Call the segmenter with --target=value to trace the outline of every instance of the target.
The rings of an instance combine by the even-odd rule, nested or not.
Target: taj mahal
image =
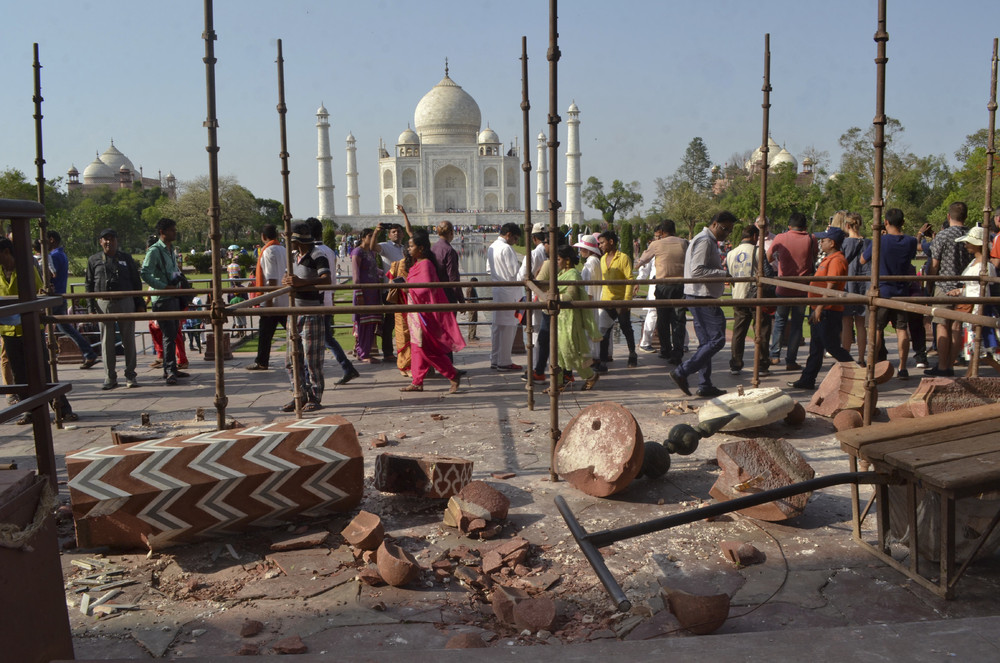
[[[415,108],[413,124],[402,131],[392,149],[380,139],[378,147],[378,215],[360,215],[355,137],[350,133],[346,139],[346,214],[335,214],[329,114],[323,105],[317,110],[319,218],[350,224],[358,228],[389,221],[385,216],[398,216],[397,205],[403,205],[414,225],[433,225],[445,217],[457,226],[490,225],[524,221],[524,200],[521,150],[514,140],[506,150],[495,130],[482,126],[482,114],[475,99],[450,78],[446,60],[444,78],[420,99]],[[580,168],[579,110],[574,102],[569,108],[566,124],[566,192],[560,212],[562,222],[571,224],[583,222]],[[547,214],[549,198],[546,137],[542,132],[537,137],[537,158],[531,165],[536,179],[535,210]]]

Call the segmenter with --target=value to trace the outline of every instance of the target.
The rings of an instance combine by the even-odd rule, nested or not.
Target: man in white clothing
[[[543,264],[548,258],[549,238],[549,232],[547,227],[541,223],[535,223],[532,228],[531,239],[534,244],[531,254],[531,277],[536,278]],[[533,336],[533,345],[538,346],[539,332],[543,319],[543,313],[539,310],[533,310],[532,314]],[[517,280],[523,280],[528,277],[527,262],[527,254],[521,261],[521,265],[517,274]]]
[[[499,237],[487,250],[487,270],[492,281],[513,281],[518,280],[519,259],[512,245],[516,243],[521,235],[520,227],[514,223],[507,223],[501,227]],[[514,364],[511,357],[513,343],[518,323],[513,310],[492,311],[490,368],[496,370],[522,370],[521,366]],[[516,286],[492,287],[493,301],[497,303],[512,303],[520,300],[524,289]]]
[[[580,255],[585,262],[581,271],[582,280],[601,280],[601,269],[600,258],[601,254],[597,235],[582,235],[574,247],[580,249]],[[598,370],[600,353],[600,341],[591,341],[591,355],[596,370]],[[586,286],[587,293],[592,301],[600,300],[602,287],[601,285]],[[600,329],[600,309],[590,309],[598,323],[599,328],[602,334],[606,329]],[[604,373],[608,369],[604,367]]]

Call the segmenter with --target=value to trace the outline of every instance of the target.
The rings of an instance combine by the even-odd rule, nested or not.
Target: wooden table
[[[852,487],[854,538],[880,559],[941,596],[951,599],[956,584],[1000,520],[1000,507],[969,556],[956,571],[956,538],[955,505],[957,500],[975,497],[987,492],[1000,490],[1000,403],[957,411],[843,431],[837,434],[842,449],[849,454],[851,470],[855,471],[859,460],[867,461],[875,472],[889,476],[893,483],[901,484],[905,489],[909,536],[909,560],[906,566],[892,557],[887,540],[890,524],[890,497],[888,485],[877,485],[872,499],[864,509],[860,508],[858,485]],[[940,570],[936,581],[919,573],[919,533],[917,525],[917,490],[922,488],[937,495],[940,500],[940,513],[938,533],[940,544]],[[871,543],[861,537],[861,526],[873,502],[878,506],[877,542]]]

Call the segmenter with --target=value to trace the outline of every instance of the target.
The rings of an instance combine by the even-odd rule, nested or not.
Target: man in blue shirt
[[[917,242],[915,238],[903,233],[904,215],[899,208],[891,208],[885,212],[886,233],[881,236],[879,275],[895,276],[916,275],[912,263],[916,256]],[[909,314],[905,311],[886,308],[878,308],[876,322],[877,336],[878,360],[884,360],[887,356],[884,340],[884,331],[887,324],[892,321],[896,330],[899,362],[897,374],[902,380],[909,377],[906,366],[910,347],[910,339],[908,328]],[[879,281],[879,296],[883,298],[905,297],[910,295],[911,281]],[[864,250],[860,259],[862,266],[872,261],[872,246],[870,243]]]
[[[62,295],[66,293],[68,286],[69,264],[68,256],[61,245],[61,234],[54,230],[48,230],[47,237],[49,251],[49,268],[52,278],[53,294]],[[62,333],[72,339],[79,349],[84,359],[80,369],[89,369],[101,359],[91,345],[76,328],[74,324],[64,323],[59,323],[56,328]],[[67,311],[67,303],[64,299],[62,304],[52,310],[52,315],[65,315]]]

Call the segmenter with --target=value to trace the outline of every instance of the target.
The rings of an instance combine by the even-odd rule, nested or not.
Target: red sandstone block
[[[641,470],[644,453],[643,436],[638,423],[627,409],[615,402],[600,402],[582,409],[566,426],[555,449],[555,464],[557,473],[577,489],[594,496],[605,497],[625,489]]]
[[[252,526],[275,526],[299,516],[312,517],[353,510],[360,500],[363,488],[363,456],[353,425],[341,416],[275,422],[263,426],[159,439],[73,452],[65,458],[79,546],[95,546],[163,548],[178,543],[242,531]]]
[[[382,492],[403,494],[431,498],[448,498],[456,494],[472,479],[473,462],[465,459],[436,456],[409,455],[397,453],[387,452],[377,455],[375,465],[375,488]]]
[[[716,500],[724,501],[812,479],[816,473],[793,446],[784,440],[750,439],[719,445],[717,449],[717,458],[722,472],[709,492]],[[800,515],[807,505],[811,492],[740,510],[746,516],[769,521],[778,521]]]

